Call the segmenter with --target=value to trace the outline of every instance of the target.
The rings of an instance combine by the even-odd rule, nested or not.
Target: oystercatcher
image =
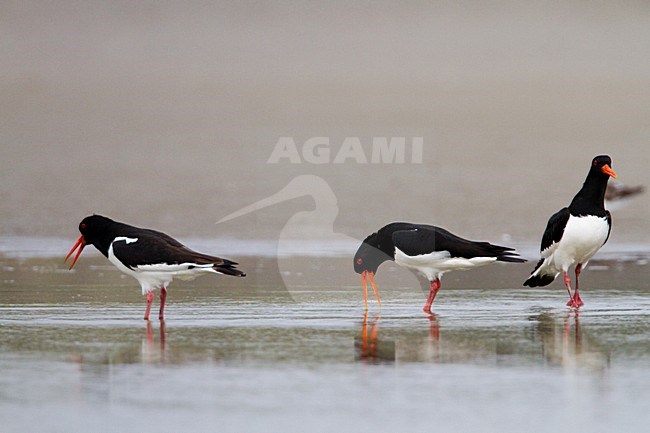
[[[528,279],[524,282],[524,286],[534,287],[545,286],[553,282],[559,273],[563,272],[565,285],[569,295],[567,306],[578,308],[584,304],[579,294],[579,275],[587,263],[608,240],[611,229],[611,216],[604,206],[604,198],[609,178],[618,176],[611,168],[611,157],[601,154],[593,159],[585,182],[568,207],[562,209],[550,217],[541,242],[541,258]],[[572,296],[570,278],[567,270],[575,263],[575,290]]]
[[[202,274],[211,273],[242,277],[246,274],[235,268],[237,262],[196,252],[188,248],[168,235],[158,231],[131,226],[100,215],[93,215],[85,218],[79,224],[80,236],[66,257],[66,262],[76,250],[76,254],[70,265],[69,269],[73,268],[85,246],[91,243],[121,271],[137,279],[141,286],[143,295],[147,296],[147,305],[144,319],[148,320],[153,298],[153,291],[160,288],[160,302],[159,319],[163,320],[167,289],[174,277],[190,280]]]
[[[368,308],[367,299],[367,278],[369,279],[379,304],[381,304],[374,278],[378,268],[383,262],[391,260],[404,267],[418,271],[426,277],[430,283],[430,293],[423,309],[426,313],[431,313],[431,305],[441,285],[441,276],[448,271],[468,269],[489,264],[496,261],[509,262],[525,262],[526,260],[519,257],[513,248],[494,245],[487,242],[476,242],[461,238],[441,228],[435,226],[402,222],[395,222],[387,225],[367,237],[362,243],[354,256],[354,270],[361,275],[365,307]]]

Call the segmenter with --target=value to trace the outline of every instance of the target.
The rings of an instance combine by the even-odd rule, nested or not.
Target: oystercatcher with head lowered
[[[354,271],[361,274],[365,308],[368,309],[367,298],[367,279],[369,279],[379,304],[380,300],[374,278],[378,268],[383,262],[391,260],[404,267],[418,271],[426,277],[430,283],[430,292],[424,308],[425,312],[430,313],[432,304],[441,285],[441,278],[444,273],[455,270],[463,270],[485,265],[498,261],[507,262],[526,262],[513,249],[484,242],[476,242],[461,238],[441,228],[429,225],[395,222],[387,225],[367,237],[362,243],[354,257]]]
[[[585,304],[579,294],[579,275],[587,263],[608,240],[611,229],[611,216],[604,206],[604,199],[609,177],[617,178],[616,174],[611,167],[611,157],[601,154],[593,159],[585,182],[570,204],[553,215],[549,220],[541,242],[541,258],[528,279],[524,282],[524,286],[536,287],[549,285],[562,271],[569,296],[568,306],[577,308]],[[568,269],[575,263],[575,290],[572,294]]]
[[[135,227],[98,215],[92,215],[83,219],[79,225],[80,236],[66,257],[65,262],[76,252],[69,269],[73,268],[85,246],[89,244],[93,245],[121,271],[137,279],[141,286],[143,295],[147,295],[147,305],[144,319],[148,320],[155,290],[160,288],[160,302],[159,319],[163,320],[167,289],[174,277],[189,280],[206,273],[221,274],[242,277],[246,274],[234,267],[238,264],[229,260],[196,252],[190,249],[166,234],[154,230]]]

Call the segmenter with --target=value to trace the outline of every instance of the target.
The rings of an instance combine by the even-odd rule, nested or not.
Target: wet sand
[[[530,290],[519,285],[530,265],[496,266],[448,274],[430,317],[420,310],[426,297],[411,274],[386,265],[377,276],[383,303],[381,310],[373,300],[365,316],[356,273],[336,277],[349,258],[322,258],[303,280],[278,275],[276,258],[248,256],[241,266],[249,271],[250,279],[201,278],[191,282],[175,281],[170,288],[166,322],[141,320],[145,304],[135,280],[124,277],[101,257],[85,257],[75,273],[67,271],[58,258],[2,259],[0,325],[0,410],[4,431],[172,431],[184,430],[191,419],[192,431],[305,431],[332,431],[397,431],[435,427],[448,431],[521,431],[521,424],[534,422],[536,431],[576,430],[581,431],[644,431],[650,419],[643,408],[650,381],[650,300],[646,265],[637,262],[595,262],[593,270],[583,273],[583,297],[587,305],[577,314],[564,306],[566,295],[559,281],[547,288]],[[309,269],[309,259],[296,259],[296,268]]]

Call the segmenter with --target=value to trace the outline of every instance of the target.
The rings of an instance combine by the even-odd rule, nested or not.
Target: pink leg
[[[575,301],[571,292],[571,282],[570,277],[569,277],[567,272],[565,270],[564,275],[564,282],[568,292],[569,296],[569,300],[566,305],[570,307],[578,307],[578,305],[576,305]]]
[[[147,294],[146,301],[147,299],[147,305],[145,313],[144,320],[149,320],[149,316],[152,303],[153,299],[154,296],[152,291],[148,291]]]
[[[581,272],[582,268],[582,264],[580,263],[576,266],[575,271],[576,281],[575,288],[574,297],[573,295],[574,304],[578,307],[582,306],[585,304],[584,303],[579,295],[579,276]]]
[[[167,293],[166,289],[163,287],[161,288],[160,297],[160,305],[159,316],[159,320],[164,320],[164,311]]]
[[[430,283],[430,293],[425,305],[422,310],[428,313],[431,313],[431,306],[441,285],[439,278],[436,278],[435,280]]]

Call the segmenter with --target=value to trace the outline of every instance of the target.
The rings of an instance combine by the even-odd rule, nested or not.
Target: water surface
[[[431,316],[420,311],[426,296],[418,287],[390,286],[391,276],[378,277],[383,304],[380,310],[374,301],[365,315],[358,284],[326,286],[327,272],[316,271],[313,286],[304,286],[298,303],[278,280],[247,285],[245,280],[201,278],[193,282],[174,282],[170,289],[166,321],[143,322],[144,301],[134,280],[124,278],[104,261],[91,258],[72,274],[49,259],[3,259],[1,276],[0,339],[0,409],[4,431],[162,431],[259,431],[412,431],[431,427],[448,431],[521,431],[521,425],[534,426],[534,431],[644,431],[650,421],[644,397],[650,390],[650,296],[637,277],[648,270],[638,263],[620,263],[608,273],[619,277],[619,286],[585,285],[583,297],[588,304],[578,313],[564,307],[566,295],[560,284],[533,290],[512,286],[469,288],[475,279],[494,277],[479,270],[457,274],[467,287],[459,287],[452,279],[440,293]],[[506,281],[522,272],[517,266],[497,268]],[[268,270],[274,259],[257,257],[258,266]]]

